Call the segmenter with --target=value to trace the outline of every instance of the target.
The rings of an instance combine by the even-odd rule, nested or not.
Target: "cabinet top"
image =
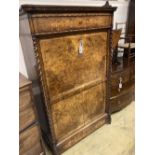
[[[118,7],[113,7],[110,5],[109,4],[108,0],[105,4],[106,5],[100,6],[64,6],[48,5],[41,5],[27,4],[21,5],[20,10],[20,15],[27,13],[33,13],[31,14],[36,13],[34,14],[39,13],[79,13],[86,12],[84,13],[102,12],[113,13],[116,9]]]
[[[23,88],[23,87],[31,84],[31,81],[26,78],[25,76],[20,73],[19,74],[19,88]]]

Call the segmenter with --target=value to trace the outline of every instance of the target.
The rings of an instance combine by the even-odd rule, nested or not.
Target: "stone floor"
[[[63,155],[135,155],[134,150],[135,143],[133,142],[135,141],[134,136],[134,124],[135,120],[134,115],[134,102],[131,103],[131,104],[122,110],[112,115],[112,124],[110,125],[105,125],[84,139],[62,154]],[[51,155],[51,154],[47,149],[47,155]]]

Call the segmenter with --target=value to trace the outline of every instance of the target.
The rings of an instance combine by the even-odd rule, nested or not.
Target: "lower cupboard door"
[[[77,131],[81,128],[85,126],[86,124],[90,123],[102,115],[103,116],[105,112],[105,83],[101,83],[99,84],[94,86],[89,89],[84,90],[80,93],[74,95],[70,97],[60,101],[54,104],[52,110],[53,108],[52,117],[53,117],[55,132],[57,140],[60,141],[73,133]]]
[[[54,126],[56,138],[58,141],[63,139],[67,137],[74,132],[79,129],[79,128],[84,126],[84,120],[83,115],[82,102],[83,104],[82,96],[84,96],[80,93],[81,94],[77,94],[54,104],[53,107],[53,116]]]
[[[103,116],[105,113],[105,83],[101,83],[89,89],[84,91],[83,94],[84,98],[83,99],[83,103],[84,115],[85,125],[95,120],[100,116]]]

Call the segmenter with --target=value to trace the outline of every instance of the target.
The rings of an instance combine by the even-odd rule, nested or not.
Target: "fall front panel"
[[[104,31],[102,32],[95,32],[56,37],[45,39],[40,40],[40,51],[41,60],[43,65],[46,84],[46,87],[50,101],[49,105],[52,109],[51,114],[54,126],[54,131],[57,141],[61,140],[75,132],[79,129],[99,116],[105,114],[105,93],[106,77],[107,39],[108,33]]]

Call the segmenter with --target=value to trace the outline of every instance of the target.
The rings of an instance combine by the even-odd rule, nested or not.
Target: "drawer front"
[[[27,127],[31,124],[36,120],[36,114],[35,116],[34,106],[32,102],[32,100],[31,93],[29,89],[25,89],[27,90],[20,92],[19,101],[19,107],[20,105],[19,112],[19,129],[20,131]]]
[[[130,78],[130,74],[129,70],[127,70],[121,73],[117,73],[112,75],[111,78],[111,86],[117,88],[119,87],[120,79],[122,80],[122,84],[129,82]]]
[[[40,49],[42,62],[44,67],[49,94],[52,101],[56,97],[69,91],[83,87],[87,84],[92,83],[98,79],[105,81],[106,77],[106,62],[107,40],[107,32],[95,32],[97,33],[84,34],[67,36],[55,38],[47,39],[40,40]],[[82,43],[82,48],[81,46]]]
[[[120,110],[129,104],[134,100],[134,91],[130,91],[132,92],[129,92],[118,97],[119,98],[113,99],[111,101],[111,112],[119,111]]]
[[[106,15],[102,14],[101,15],[85,14],[80,14],[82,15],[76,14],[70,14],[56,15],[51,14],[45,15],[36,15],[32,17],[32,21],[34,28],[34,33],[40,33],[55,32],[68,31],[84,29],[94,28],[98,28],[111,26],[112,21],[110,15]]]
[[[31,93],[29,87],[25,87],[27,88],[22,89],[22,91],[20,91],[19,96],[19,110],[21,111],[25,109],[25,108],[31,104],[32,100]]]
[[[43,151],[42,146],[40,140],[40,136],[39,127],[36,125],[35,125],[31,127],[26,130],[20,134],[19,139],[19,143],[20,147],[19,149],[20,155],[40,155]]]
[[[19,127],[20,131],[24,129],[34,122],[36,119],[36,118],[33,105],[30,105],[28,106],[23,110],[19,112]]]
[[[130,91],[134,91],[135,86],[134,81],[131,81],[128,83],[123,84],[121,89],[117,88],[119,87],[115,88],[116,87],[111,88],[111,97],[113,98],[120,95],[120,94],[124,93],[129,90]]]
[[[22,155],[45,155],[45,154],[42,149],[41,144],[42,143],[37,142],[39,143],[37,143],[31,148],[23,153],[19,154]]]

